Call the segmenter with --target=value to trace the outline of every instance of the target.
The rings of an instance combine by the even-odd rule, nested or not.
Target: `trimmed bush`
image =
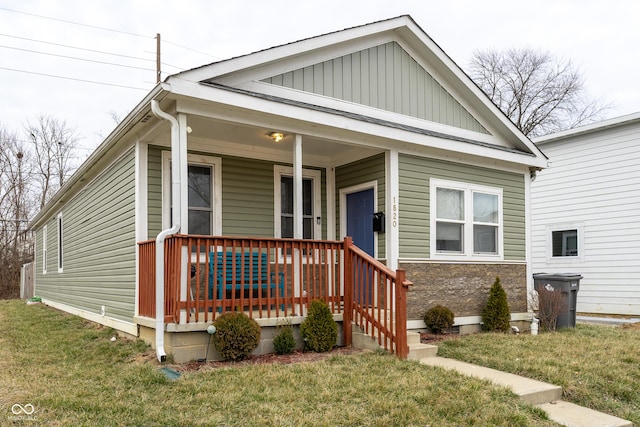
[[[328,306],[325,302],[318,300],[313,300],[310,305],[307,317],[300,326],[301,333],[308,349],[315,352],[326,352],[332,349],[335,345],[337,341],[337,333],[338,329]]]
[[[510,323],[510,311],[508,305],[507,296],[505,291],[501,284],[499,276],[497,277],[493,285],[492,285],[486,306],[482,309],[482,315],[483,329],[492,332],[508,332],[511,330]]]
[[[213,323],[216,328],[216,331],[212,338],[215,347],[224,360],[231,361],[238,361],[247,358],[251,353],[259,344],[261,329],[255,320],[249,318],[246,314],[239,312],[229,312],[219,316]]]
[[[435,334],[440,334],[443,330],[448,329],[452,327],[454,322],[454,313],[447,307],[441,305],[437,305],[429,309],[426,313],[424,317],[424,321],[427,327]]]
[[[273,337],[273,342],[275,353],[281,355],[288,354],[292,353],[296,346],[296,342],[293,333],[293,328],[290,323],[286,323],[278,326],[278,330],[277,334]]]

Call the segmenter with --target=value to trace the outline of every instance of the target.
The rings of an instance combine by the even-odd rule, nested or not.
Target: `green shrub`
[[[335,346],[337,339],[337,325],[328,306],[325,302],[318,300],[313,300],[310,305],[307,317],[300,326],[301,333],[308,349],[315,352],[326,352],[330,350]]]
[[[255,320],[249,318],[246,314],[239,312],[230,312],[222,314],[213,323],[216,328],[216,331],[212,338],[215,347],[224,360],[231,361],[235,361],[242,360],[249,356],[254,349],[258,346],[261,331],[260,327]]]
[[[276,354],[283,355],[292,353],[296,346],[296,342],[293,333],[293,328],[289,321],[288,323],[284,324],[278,325],[278,331],[273,339],[273,343]]]
[[[505,332],[510,332],[510,311],[508,305],[506,292],[502,286],[499,277],[497,277],[493,285],[492,285],[486,306],[482,309],[482,315],[483,329],[492,332],[498,331]]]
[[[454,322],[454,313],[447,307],[440,305],[436,305],[427,311],[424,317],[424,321],[426,325],[432,332],[436,334],[440,334],[444,330],[452,327]]]

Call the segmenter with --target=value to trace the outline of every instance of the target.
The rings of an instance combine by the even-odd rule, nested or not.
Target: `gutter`
[[[171,148],[173,160],[172,175],[172,227],[161,231],[156,238],[155,287],[156,285],[156,324],[155,328],[156,352],[159,363],[166,361],[166,353],[164,347],[164,331],[165,327],[164,320],[164,302],[165,298],[164,289],[164,243],[166,238],[179,232],[181,227],[181,184],[180,180],[182,165],[182,160],[180,157],[180,128],[178,120],[160,109],[158,101],[154,99],[151,102],[151,111],[157,117],[169,121],[171,128]]]

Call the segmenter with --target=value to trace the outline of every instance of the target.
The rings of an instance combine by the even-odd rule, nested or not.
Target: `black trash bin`
[[[562,292],[564,299],[563,309],[557,318],[556,325],[556,329],[575,327],[576,323],[577,297],[579,289],[579,284],[582,277],[580,274],[570,273],[552,274],[542,273],[533,274],[534,280],[534,288],[537,292],[541,288],[545,288],[549,290],[558,290]]]

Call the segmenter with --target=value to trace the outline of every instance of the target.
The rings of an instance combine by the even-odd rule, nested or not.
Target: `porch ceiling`
[[[216,148],[224,150],[225,148],[260,155],[268,154],[274,158],[291,159],[295,134],[275,125],[274,127],[254,126],[211,119],[195,115],[188,115],[188,123],[192,130],[188,138],[193,141],[215,141]],[[309,135],[303,133],[303,158],[305,163],[316,164],[322,166],[336,166],[367,157],[380,153],[380,149],[367,147],[351,143],[333,140],[329,138]],[[276,144],[268,135],[272,132],[280,132],[284,134],[284,139]]]

